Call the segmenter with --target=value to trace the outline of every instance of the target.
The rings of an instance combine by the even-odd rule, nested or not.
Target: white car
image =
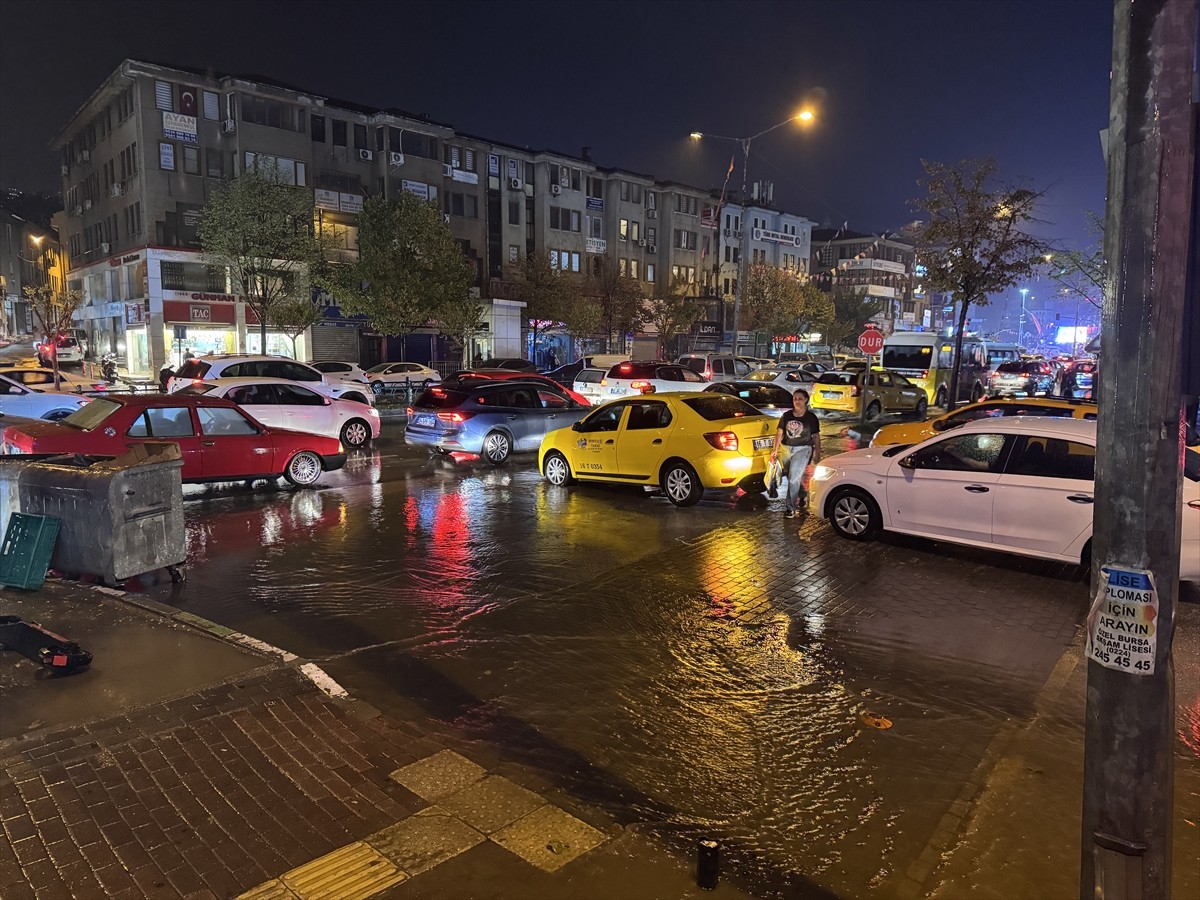
[[[585,397],[594,405],[605,400],[601,384],[607,373],[607,369],[593,368],[583,368],[577,373],[573,382],[572,389],[578,394]]]
[[[810,386],[816,382],[817,374],[811,371],[798,368],[774,367],[752,371],[744,380],[773,384],[789,390],[794,390],[802,387],[811,390]]]
[[[220,378],[245,378],[249,377],[282,379],[301,383],[320,393],[335,399],[346,399],[369,404],[373,402],[372,394],[362,384],[328,380],[324,374],[310,366],[285,357],[262,355],[217,355],[186,360],[168,381],[167,392],[173,393],[189,385]]]
[[[323,373],[328,381],[354,382],[363,385],[368,384],[369,380],[366,371],[357,363],[341,361],[322,361],[311,363],[312,368]]]
[[[612,366],[601,383],[602,396],[598,400],[605,401],[620,397],[656,392],[701,391],[710,382],[698,373],[678,364],[661,362],[625,361]]]
[[[56,356],[60,367],[64,365],[82,365],[84,357],[83,348],[77,339],[67,334],[60,334],[57,340],[57,350],[47,339],[34,344],[39,362],[44,366],[49,367],[52,361],[52,355]]]
[[[39,390],[45,389],[54,390],[54,371],[49,368],[29,366],[0,366],[0,375]],[[59,369],[59,390],[78,393],[107,391],[111,386],[101,378],[87,378],[80,374]]]
[[[253,378],[221,378],[184,387],[178,392],[230,399],[265,426],[339,438],[347,448],[361,448],[378,437],[380,432],[379,412],[371,406],[356,401],[333,399],[306,386],[286,379]]]
[[[852,540],[866,540],[885,530],[1073,564],[1090,562],[1093,517],[1096,422],[1083,419],[1035,417],[982,418],[913,446],[898,445],[852,451],[825,459],[815,467],[811,485],[812,509],[828,520],[837,533]],[[1180,578],[1200,582],[1200,492],[1194,451],[1188,449],[1189,464],[1183,487]]]
[[[412,385],[424,388],[441,381],[441,375],[434,369],[415,362],[393,362],[380,364],[367,370],[366,374],[373,392],[377,396],[385,392]]]
[[[48,390],[37,390],[0,374],[0,414],[39,419],[56,420],[64,418],[77,410],[90,401],[89,397],[67,392]]]

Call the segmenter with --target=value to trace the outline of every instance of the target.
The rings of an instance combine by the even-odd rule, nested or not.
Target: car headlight
[[[835,468],[820,464],[817,464],[814,468],[812,480],[822,481],[830,479],[835,475],[837,470]]]

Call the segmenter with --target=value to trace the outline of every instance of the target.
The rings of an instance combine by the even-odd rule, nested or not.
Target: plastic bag
[[[766,478],[768,496],[773,499],[778,498],[778,490],[783,478],[783,468],[780,462],[777,460],[772,460],[768,463],[767,480]]]

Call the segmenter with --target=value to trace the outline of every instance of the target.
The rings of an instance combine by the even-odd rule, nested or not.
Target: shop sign
[[[355,213],[361,213],[364,199],[362,195],[358,195],[345,193],[339,193],[339,204],[338,209],[340,212]]]
[[[606,250],[606,240],[588,237],[590,238],[585,238],[585,252],[595,254],[603,254]]]
[[[710,228],[716,228],[718,225],[718,208],[711,206],[705,206],[702,211],[700,222],[701,227]]]
[[[720,332],[720,323],[713,321],[701,321],[696,323],[695,335],[699,336],[717,336]]]
[[[869,258],[860,259],[844,260],[839,263],[840,268],[844,270],[871,270],[885,272],[893,274],[906,274],[906,269],[904,264],[892,261]]]
[[[195,116],[184,115],[176,113],[163,111],[163,131],[164,137],[189,143],[197,144],[197,120]]]
[[[471,172],[461,169],[452,169],[452,181],[477,185],[479,180],[477,173]]]
[[[190,321],[199,322],[207,322],[211,321],[211,311],[209,305],[190,305],[189,310],[189,317]]]
[[[339,211],[339,205],[338,192],[334,191],[319,189],[315,189],[315,205],[318,209],[322,209],[332,211]]]
[[[494,154],[488,154],[488,174],[491,176],[499,176],[500,164],[500,159],[498,155]]]
[[[605,207],[604,200],[600,198],[587,197],[586,202],[586,209],[593,211],[603,212]]]
[[[242,298],[229,294],[171,290],[163,290],[163,299],[201,301],[205,303],[233,303]]]
[[[125,321],[127,326],[145,324],[146,320],[146,303],[129,303],[125,305]]]
[[[427,202],[430,198],[429,193],[429,185],[425,183],[409,180],[402,180],[402,186],[403,190],[414,194]]]
[[[123,264],[127,264],[139,261],[141,257],[140,253],[136,253],[120,257],[121,256],[110,258],[109,263],[111,267],[115,268],[120,266]]]

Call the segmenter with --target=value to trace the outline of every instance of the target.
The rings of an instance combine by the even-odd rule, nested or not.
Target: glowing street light
[[[741,298],[745,283],[745,250],[747,235],[747,185],[748,161],[751,144],[754,140],[792,122],[810,122],[816,117],[811,109],[804,109],[789,117],[749,137],[739,138],[693,131],[689,134],[692,140],[699,140],[705,138],[730,141],[741,145],[743,152],[743,175],[740,202],[742,210],[738,249],[738,266],[736,288],[734,295],[734,310],[732,355],[737,356],[739,350],[740,308]]]

